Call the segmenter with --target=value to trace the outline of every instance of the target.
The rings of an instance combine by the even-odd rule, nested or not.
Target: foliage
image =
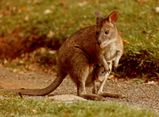
[[[119,20],[117,24],[119,30],[124,40],[128,42],[125,46],[125,52],[121,62],[122,70],[118,70],[128,76],[132,71],[132,77],[139,75],[142,76],[142,74],[149,73],[154,77],[156,77],[156,73],[159,73],[158,67],[159,65],[158,61],[159,55],[159,27],[158,29],[159,21],[159,14],[155,12],[155,8],[158,2],[154,0],[148,1],[143,2],[139,0],[108,0],[87,0],[83,1],[65,0],[12,0],[8,1],[4,0],[0,0],[0,26],[1,24],[0,33],[1,37],[8,35],[13,33],[15,29],[19,28],[22,30],[19,35],[20,35],[22,39],[25,37],[31,36],[33,32],[37,32],[35,34],[39,36],[41,35],[45,35],[46,39],[52,39],[56,38],[61,39],[65,39],[76,31],[83,27],[95,24],[95,11],[101,11],[106,16],[111,10],[115,9],[119,11],[120,15]]]
[[[124,55],[121,60],[121,64],[118,68],[117,70],[119,75],[120,74],[123,77],[127,77],[132,78],[140,76],[141,77],[145,77],[146,75],[146,79],[148,77],[152,78],[156,79],[154,78],[159,78],[159,58],[153,56],[153,54],[156,54],[154,53],[153,53],[149,50],[140,50],[139,52],[135,53],[133,51],[129,51],[125,54]]]

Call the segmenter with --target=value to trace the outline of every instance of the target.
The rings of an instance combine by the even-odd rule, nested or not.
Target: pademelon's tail
[[[56,77],[56,79],[48,86],[44,88],[40,89],[14,89],[12,91],[12,89],[8,91],[19,93],[18,94],[22,95],[37,96],[41,96],[48,95],[49,94],[57,88],[62,82],[64,78],[62,77]]]

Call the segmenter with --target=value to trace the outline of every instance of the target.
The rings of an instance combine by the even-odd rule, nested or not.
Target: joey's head
[[[97,26],[97,32],[98,36],[97,37],[97,41],[101,48],[105,48],[108,45],[113,42],[117,39],[117,35],[118,35],[117,29],[115,25],[116,22],[118,18],[118,13],[117,11],[113,11],[106,17],[102,17],[98,15],[97,16],[96,22]]]

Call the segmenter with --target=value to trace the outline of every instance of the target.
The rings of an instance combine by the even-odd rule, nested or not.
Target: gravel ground
[[[104,88],[104,91],[112,93],[117,93],[121,94],[125,96],[126,97],[122,99],[108,98],[105,99],[115,101],[117,102],[126,103],[132,105],[134,105],[140,107],[147,108],[157,111],[155,112],[159,112],[159,86],[157,82],[153,82],[145,83],[141,80],[137,79],[128,79],[130,80],[122,79],[118,79],[112,78],[107,81]],[[55,78],[55,74],[54,72],[46,73],[42,71],[16,71],[10,68],[0,67],[0,88],[12,89],[17,88],[41,88],[46,86]],[[68,76],[63,82],[53,93],[54,95],[65,94],[71,94],[76,95],[76,88],[72,81],[71,81]],[[87,91],[89,92],[92,90],[89,88],[87,88]]]

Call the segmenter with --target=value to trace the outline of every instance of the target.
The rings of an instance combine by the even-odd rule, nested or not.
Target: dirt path
[[[159,86],[157,83],[147,84],[142,82],[144,81],[137,79],[130,80],[126,80],[122,79],[118,80],[110,79],[112,80],[108,80],[104,88],[105,91],[107,92],[123,94],[123,95],[127,97],[123,99],[116,99],[108,98],[106,99],[110,100],[127,103],[134,105],[137,105],[141,107],[148,108],[152,109],[158,112],[159,112]],[[41,88],[47,86],[55,77],[55,72],[47,73],[40,71],[23,71],[18,72],[17,70],[16,73],[13,69],[9,68],[0,67],[0,88]],[[72,82],[72,81],[68,78],[64,80],[64,81],[53,94],[71,94],[76,95],[76,88]],[[91,91],[89,87],[88,91]]]

